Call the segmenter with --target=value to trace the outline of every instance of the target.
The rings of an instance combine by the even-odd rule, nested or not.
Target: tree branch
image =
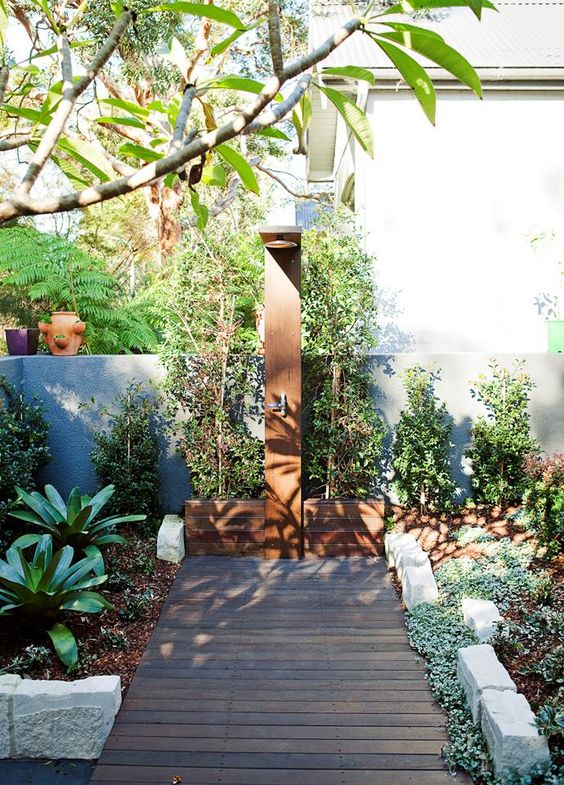
[[[361,20],[356,18],[348,21],[316,49],[285,67],[280,76],[272,76],[265,84],[260,94],[252,100],[229,122],[190,141],[186,141],[181,148],[154,162],[144,165],[133,174],[110,182],[55,197],[40,199],[29,198],[27,193],[19,193],[0,205],[0,223],[18,216],[62,212],[84,207],[127,194],[184,167],[189,161],[242,134],[250,127],[252,132],[268,127],[281,119],[296,105],[309,83],[311,76],[303,73],[326,57],[362,26]],[[75,84],[76,98],[91,83],[117,46],[120,38],[132,19],[131,14],[128,10],[120,17],[107,43],[100,51],[89,68],[87,75]],[[302,77],[291,95],[268,112],[261,114],[273,100],[285,82],[301,75]]]
[[[16,149],[26,145],[30,142],[32,138],[31,134],[17,134],[10,139],[0,140],[0,152],[4,152],[10,150]]]
[[[184,135],[189,115],[196,92],[196,87],[193,85],[186,85],[181,104],[175,125],[172,139],[169,148],[169,154],[178,150],[183,146]]]
[[[265,174],[275,181],[289,193],[293,198],[308,200],[313,200],[321,202],[324,201],[320,196],[313,194],[307,194],[295,192],[279,177],[272,171],[262,166],[259,162],[256,166],[257,169]]]
[[[269,0],[268,5],[268,25],[271,56],[274,72],[275,74],[280,76],[283,73],[284,67],[280,28],[280,8],[278,0]]]
[[[91,83],[116,49],[123,34],[132,20],[132,15],[130,11],[125,11],[120,16],[110,34],[106,43],[99,51],[86,70],[86,74],[73,84],[72,65],[68,37],[64,34],[59,37],[58,42],[64,86],[62,98],[45,132],[17,192],[17,198],[26,198],[51,155],[63,131],[78,98]]]
[[[289,96],[277,105],[262,114],[242,132],[245,136],[251,134],[269,127],[283,119],[299,102],[301,98],[308,88],[312,79],[311,74],[303,74],[300,78],[295,88]]]
[[[0,69],[0,103],[3,103],[8,84],[9,78],[9,68],[5,66]]]

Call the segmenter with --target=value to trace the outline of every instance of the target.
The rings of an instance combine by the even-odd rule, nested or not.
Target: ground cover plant
[[[504,621],[492,641],[498,656],[536,713],[538,727],[549,739],[553,761],[549,771],[540,769],[531,776],[504,780],[511,783],[554,785],[561,781],[564,771],[564,718],[562,656],[564,641],[564,564],[561,558],[540,558],[536,541],[522,512],[518,510],[506,516],[496,513],[488,517],[485,510],[468,511],[440,519],[403,514],[397,509],[398,527],[415,535],[427,550],[436,567],[435,574],[439,590],[439,602],[433,605],[422,604],[406,616],[411,645],[427,659],[430,686],[445,712],[450,741],[444,754],[450,765],[464,768],[478,784],[495,782],[481,733],[474,725],[456,677],[456,652],[459,647],[478,643],[473,634],[464,624],[461,612],[462,597],[490,599],[500,608]]]

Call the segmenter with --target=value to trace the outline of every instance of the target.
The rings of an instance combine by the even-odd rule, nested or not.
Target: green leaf
[[[115,491],[115,487],[112,483],[103,488],[90,500],[89,504],[92,510],[91,514],[89,518],[90,523],[100,511],[107,503],[113,495]]]
[[[41,538],[41,535],[37,534],[27,534],[19,537],[13,542],[12,547],[19,548],[26,548],[33,544],[37,544]]]
[[[127,544],[127,540],[123,536],[116,534],[107,534],[96,538],[96,545],[111,544],[115,543],[118,544]]]
[[[65,520],[67,516],[67,510],[66,505],[63,499],[53,485],[47,484],[44,489],[46,496],[51,503],[57,510],[60,514],[63,520]]]
[[[92,569],[96,576],[103,576],[105,573],[105,567],[103,557],[101,551],[96,545],[91,544],[84,547],[83,550],[87,557],[92,560]]]
[[[401,1],[382,12],[378,15],[384,15],[400,13],[412,13],[415,11],[439,9],[453,7],[467,7],[471,9],[480,20],[482,8],[487,8],[497,10],[494,4],[487,0],[401,0]]]
[[[89,613],[97,613],[105,609],[111,610],[114,606],[98,593],[84,590],[80,590],[70,593],[64,603],[62,603],[61,608],[71,610]]]
[[[124,6],[121,0],[115,0],[110,4],[113,12],[116,18],[118,18],[122,14],[124,10]]]
[[[210,55],[210,60],[226,51],[229,47],[249,30],[257,25],[253,25],[253,26],[238,30],[236,30],[229,36],[222,41],[215,45],[211,50]]]
[[[108,98],[100,99],[99,103],[103,103],[123,110],[130,114],[138,117],[142,120],[147,120],[151,112],[146,108],[134,102],[112,97]]]
[[[255,94],[260,94],[265,87],[264,83],[254,79],[235,75],[228,75],[217,78],[205,83],[203,86],[209,89],[227,89],[239,91],[248,92]],[[274,99],[277,102],[281,102],[284,98],[279,92]]]
[[[378,37],[398,43],[422,55],[435,63],[450,73],[467,86],[478,96],[482,97],[482,87],[477,73],[468,61],[455,50],[445,43],[440,37],[430,36],[416,28],[412,30],[405,30],[388,33],[379,33]]]
[[[329,75],[342,76],[342,77],[365,81],[372,85],[375,85],[375,75],[368,69],[353,65],[353,66],[334,67],[322,68],[322,76]]]
[[[101,124],[111,124],[128,126],[145,129],[145,123],[139,119],[129,116],[124,117],[122,116],[102,116],[95,119],[95,122]]]
[[[343,93],[332,88],[318,85],[318,89],[320,89],[334,105],[343,118],[346,124],[352,132],[361,146],[372,159],[374,155],[373,138],[370,123],[363,110],[358,107],[355,102]]]
[[[429,120],[434,124],[436,113],[436,92],[431,79],[423,67],[409,55],[404,52],[395,45],[372,35],[373,40],[384,52],[393,63],[414,93]]]
[[[51,629],[47,631],[53,643],[56,652],[63,664],[69,668],[77,663],[78,659],[78,652],[75,638],[71,631],[64,625],[60,623],[55,623]]]
[[[231,166],[236,170],[246,188],[257,194],[260,190],[254,171],[242,155],[232,148],[224,144],[216,146],[216,152]]]
[[[198,3],[186,2],[174,2],[157,6],[142,11],[142,13],[161,12],[171,11],[177,13],[185,13],[191,15],[210,19],[238,29],[244,29],[245,26],[238,16],[233,12],[213,5],[206,5]]]
[[[128,142],[121,145],[119,149],[121,154],[126,155],[130,155],[146,162],[153,162],[163,158],[163,153],[154,150],[131,142]]]
[[[65,137],[61,137],[56,146],[84,167],[102,182],[107,182],[111,180],[113,176],[113,171],[109,164],[101,153],[96,150],[91,144],[83,140],[77,139],[70,140]]]
[[[21,107],[4,103],[1,108],[6,111],[10,115],[15,115],[36,123],[40,122],[43,114],[38,110],[31,109],[26,107]]]
[[[277,128],[271,127],[260,130],[256,134],[262,136],[277,139],[285,141],[291,141],[289,136]]]
[[[200,202],[199,195],[195,190],[191,190],[190,193],[192,208],[198,220],[196,225],[201,232],[207,224],[209,217],[209,212],[207,207]]]
[[[209,186],[225,187],[226,183],[226,173],[222,166],[215,164],[217,165],[205,166],[202,173],[202,182]]]
[[[190,63],[189,59],[184,48],[179,40],[173,36],[168,43],[161,46],[157,50],[160,55],[178,68],[183,77],[186,77]]]

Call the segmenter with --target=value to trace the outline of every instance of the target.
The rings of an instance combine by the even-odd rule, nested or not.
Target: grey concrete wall
[[[86,493],[96,490],[96,480],[90,458],[94,434],[104,427],[104,420],[100,414],[100,408],[107,405],[133,380],[146,384],[157,384],[163,378],[163,370],[156,355],[126,355],[122,356],[84,355],[73,357],[54,357],[49,354],[23,358],[23,379],[26,396],[36,395],[43,401],[50,426],[50,440],[52,459],[40,478],[41,483],[52,483],[65,495],[76,484]],[[183,502],[190,494],[187,469],[174,444],[163,435],[161,444],[163,452],[160,470],[161,494],[165,511],[180,512]],[[94,405],[85,409],[80,406],[94,398]]]
[[[0,356],[0,377],[4,377],[8,382],[17,389],[21,389],[23,378],[23,358],[19,357],[4,356]]]
[[[485,410],[470,394],[472,383],[480,373],[487,373],[492,355],[476,353],[423,354],[417,353],[371,355],[371,366],[375,387],[374,391],[375,403],[386,425],[392,431],[397,423],[405,401],[401,372],[416,365],[440,371],[440,380],[436,385],[437,396],[446,402],[448,409],[454,420],[453,437],[454,446],[453,475],[460,489],[459,499],[470,494],[470,468],[464,460],[464,453],[470,442],[471,421]],[[502,365],[510,368],[517,359],[525,359],[525,370],[535,382],[536,386],[532,393],[529,410],[531,415],[531,430],[546,452],[564,451],[564,354],[532,353],[517,356],[506,354],[495,355],[495,359]],[[391,443],[391,432],[385,443],[388,450]]]
[[[158,383],[164,375],[157,356],[152,355],[53,357],[48,354],[22,358],[0,357],[0,375],[4,374],[13,384],[22,381],[27,397],[35,395],[43,401],[50,426],[50,441],[53,458],[44,471],[41,482],[51,482],[66,494],[74,484],[87,492],[95,491],[96,481],[90,460],[93,434],[104,425],[98,409],[110,402],[131,380]],[[436,387],[438,396],[446,402],[455,424],[453,438],[455,445],[454,475],[464,497],[469,489],[468,467],[464,467],[463,454],[468,443],[471,420],[480,413],[481,407],[470,395],[471,380],[487,370],[490,357],[485,354],[413,354],[375,355],[371,356],[375,403],[390,432],[396,424],[405,401],[400,371],[415,365],[441,370],[441,378]],[[564,354],[525,354],[526,368],[536,383],[530,407],[533,432],[547,452],[564,451]],[[173,443],[163,437],[163,456],[160,470],[162,498],[167,512],[179,511],[190,492],[188,472]],[[509,366],[516,360],[515,355],[497,355],[498,362]],[[80,405],[95,399],[95,405],[85,410]],[[386,442],[389,448],[391,434]]]

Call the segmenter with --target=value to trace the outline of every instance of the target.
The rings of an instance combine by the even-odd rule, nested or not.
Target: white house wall
[[[554,293],[557,278],[548,256],[533,252],[527,235],[537,229],[558,230],[564,246],[564,93],[488,92],[483,102],[458,91],[440,93],[436,128],[428,123],[416,101],[404,91],[384,90],[370,94],[368,108],[375,136],[375,161],[356,151],[356,206],[365,231],[367,248],[377,255],[380,284],[388,313],[380,351],[429,351],[532,352],[546,349],[546,326],[535,300],[543,292]]]

